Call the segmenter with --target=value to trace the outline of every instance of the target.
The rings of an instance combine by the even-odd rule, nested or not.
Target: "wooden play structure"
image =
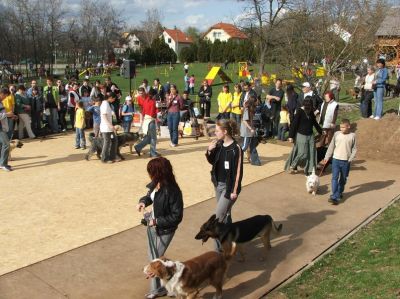
[[[210,86],[218,75],[224,83],[231,83],[233,82],[227,74],[222,70],[220,66],[214,66],[214,68],[213,66],[207,75],[206,74],[205,81],[206,79],[208,83]]]
[[[375,35],[376,37],[375,49],[376,51],[376,58],[384,57],[386,61],[386,65],[390,66],[394,66],[400,63],[400,7],[392,7],[388,12],[385,18],[378,29]]]

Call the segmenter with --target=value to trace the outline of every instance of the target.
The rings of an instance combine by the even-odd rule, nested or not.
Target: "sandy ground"
[[[23,147],[14,151],[12,165],[16,171],[9,173],[0,173],[1,186],[0,205],[0,275],[128,229],[138,225],[141,217],[134,209],[138,199],[146,192],[145,185],[148,181],[146,165],[149,160],[147,155],[141,157],[129,154],[127,146],[122,152],[127,161],[104,166],[95,156],[90,162],[84,160],[85,151],[74,149],[74,135],[70,134],[42,140],[26,141]],[[185,208],[215,196],[209,176],[210,166],[206,161],[204,153],[209,141],[205,139],[196,140],[187,138],[182,140],[181,146],[172,149],[168,147],[169,141],[161,141],[158,148],[160,153],[171,160],[179,183],[183,191]],[[256,167],[246,164],[244,170],[244,186],[282,171],[290,147],[268,144],[259,146],[259,152],[264,166]]]

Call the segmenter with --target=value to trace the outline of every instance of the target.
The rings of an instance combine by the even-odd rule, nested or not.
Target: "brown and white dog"
[[[209,284],[213,286],[216,290],[215,299],[219,299],[222,298],[222,288],[227,268],[226,256],[222,254],[212,251],[210,251],[184,262],[174,261],[169,260],[164,257],[154,260],[144,267],[144,272],[148,277],[157,277],[161,279],[162,284],[167,290],[169,294],[175,293],[178,298],[182,298],[191,299],[196,298],[202,283],[208,280]]]
[[[15,140],[11,140],[10,142],[9,153],[9,160],[12,161],[11,152],[16,148],[20,148],[24,145],[23,144],[20,140],[16,139]]]

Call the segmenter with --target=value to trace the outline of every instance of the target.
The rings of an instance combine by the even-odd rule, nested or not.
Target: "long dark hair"
[[[304,111],[306,112],[307,116],[311,116],[309,115],[311,114],[313,109],[313,105],[312,101],[311,96],[307,96],[304,100],[303,103]]]
[[[164,187],[168,189],[172,188],[176,189],[180,189],[175,179],[172,166],[169,160],[163,157],[158,157],[149,161],[147,165],[147,171],[150,177],[154,184],[160,184],[160,187]]]
[[[250,124],[254,123],[253,122],[253,118],[256,111],[257,100],[254,96],[250,96],[250,98],[246,101],[244,105],[248,110],[249,120]]]
[[[287,85],[286,91],[287,95],[287,98],[290,99],[294,96],[295,92],[294,86],[292,84],[288,84],[290,85]]]

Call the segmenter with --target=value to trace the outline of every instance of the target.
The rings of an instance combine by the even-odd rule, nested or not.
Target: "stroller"
[[[183,128],[180,128],[179,132],[181,137],[193,137],[197,140],[200,135],[200,130],[196,114],[195,113],[192,100],[187,99],[189,100],[185,100],[185,110],[182,111],[180,121],[184,123]]]

